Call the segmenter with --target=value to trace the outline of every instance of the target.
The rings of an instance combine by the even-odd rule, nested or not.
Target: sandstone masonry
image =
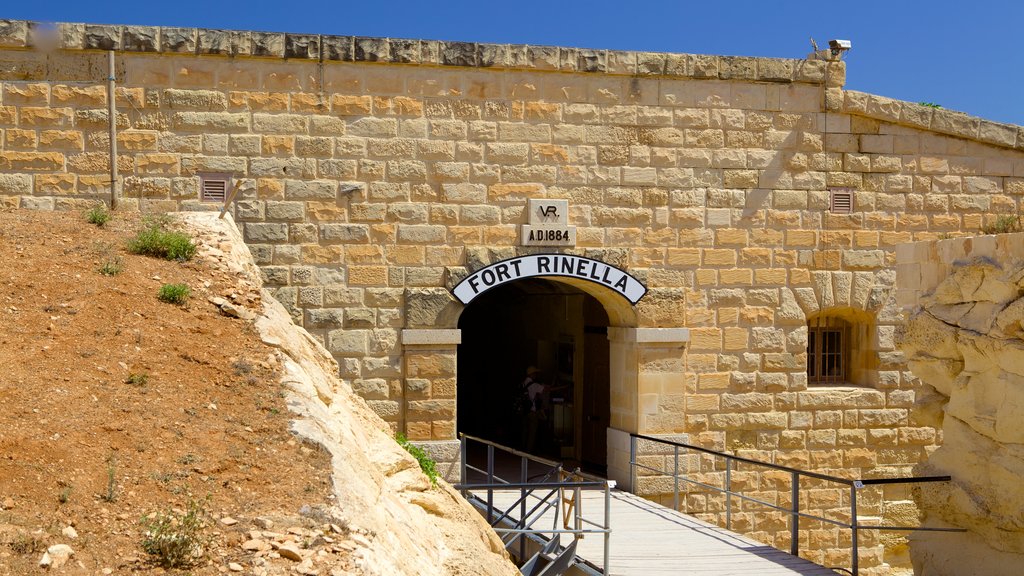
[[[846,68],[842,62],[606,51],[568,48],[130,26],[58,25],[54,32],[22,21],[0,21],[0,206],[74,210],[109,196],[105,50],[115,50],[122,204],[148,212],[214,208],[198,200],[200,173],[229,173],[240,197],[231,209],[269,287],[284,306],[339,362],[339,374],[384,420],[454,463],[460,305],[448,290],[469,273],[500,259],[530,252],[517,245],[529,198],[568,199],[578,246],[556,251],[586,256],[626,269],[650,289],[637,306],[624,306],[596,291],[610,318],[612,400],[608,473],[628,478],[628,452],[615,433],[686,434],[691,442],[777,463],[852,477],[907,476],[941,441],[941,430],[914,412],[921,388],[895,344],[904,324],[894,293],[896,245],[974,232],[1000,215],[1018,213],[1024,188],[1024,128],[843,89]],[[820,321],[845,323],[853,340],[847,377],[829,386],[808,381],[808,339]],[[789,532],[778,514],[746,508],[733,512],[733,525],[775,545],[788,546]],[[807,557],[831,565],[848,564],[848,536],[823,526],[805,531]],[[861,568],[906,561],[900,543],[866,533],[861,548]],[[888,488],[861,497],[863,514],[885,518],[910,501],[904,489]],[[718,497],[693,491],[685,509],[721,521],[724,511]],[[822,487],[804,509],[844,514],[843,494]],[[788,490],[769,474],[751,473],[749,488],[782,503]],[[666,477],[641,477],[634,489],[656,498],[671,491]],[[835,211],[835,194],[850,195],[850,213]],[[674,340],[642,331],[689,329]],[[665,464],[665,454],[649,453],[647,462]],[[443,330],[437,338],[410,332],[418,330]]]

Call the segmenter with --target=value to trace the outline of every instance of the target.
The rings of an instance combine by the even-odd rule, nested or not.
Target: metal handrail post
[[[679,508],[679,447],[674,445],[674,474],[673,472],[674,486],[673,509],[678,512]]]
[[[460,458],[460,483],[464,484],[468,483],[467,471],[468,461],[467,457],[468,447],[468,439],[463,435],[460,439],[460,451],[461,449]],[[462,491],[464,498],[467,494],[467,490]]]
[[[610,537],[611,533],[610,522],[611,496],[610,498],[610,484],[605,481],[605,515],[604,530],[604,554],[603,572],[605,576],[610,574],[609,560],[610,556]]]
[[[520,518],[520,524],[522,528],[526,528],[526,497],[527,491],[524,485],[521,489]],[[524,484],[528,481],[528,460],[524,455],[521,459],[521,467],[520,482]],[[526,551],[526,541],[525,534],[519,534],[519,561],[524,563]]]
[[[581,496],[582,492],[580,488],[576,487],[574,490],[575,505],[574,516],[574,529],[580,532],[583,528],[582,523],[582,500]],[[574,539],[582,539],[582,534],[578,532],[574,535]]]
[[[491,445],[487,445],[487,484],[493,486],[494,482],[494,447]],[[492,523],[493,519],[493,488],[489,488],[487,498],[488,524]]]
[[[857,507],[857,485],[850,486],[851,515],[850,528],[851,526],[852,547],[852,572],[854,576],[859,576],[859,557]]]
[[[790,553],[795,556],[799,556],[799,529],[800,517],[799,513],[800,509],[799,502],[799,474],[795,472],[791,472],[791,496],[792,504],[791,527],[791,548]]]
[[[635,436],[631,436],[630,441],[630,489],[634,494],[638,493],[636,465],[637,461],[637,439]]]
[[[731,530],[732,504],[732,490],[731,485],[732,459],[727,457],[726,458],[726,528]]]

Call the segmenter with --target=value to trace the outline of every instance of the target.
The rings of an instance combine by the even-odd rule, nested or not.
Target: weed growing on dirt
[[[58,495],[58,502],[61,504],[66,504],[70,499],[73,487],[69,484],[65,484],[61,484],[62,487]]]
[[[204,555],[208,539],[205,533],[207,513],[205,509],[206,501],[190,500],[185,511],[164,510],[150,515],[141,521],[145,532],[141,547],[152,557],[154,562],[163,568],[187,568],[197,563]]]
[[[232,363],[232,367],[236,376],[240,376],[250,374],[254,369],[254,365],[246,359],[239,359]]]
[[[159,300],[164,302],[178,305],[182,305],[186,303],[191,293],[190,288],[185,284],[165,284],[161,286],[158,296]]]
[[[128,242],[127,249],[132,253],[156,257],[171,260],[186,261],[191,259],[196,253],[196,246],[188,235],[181,232],[170,231],[165,228],[169,220],[155,219],[149,219],[144,223],[144,227]]]
[[[14,554],[25,555],[31,555],[36,554],[46,548],[45,543],[38,537],[28,534],[19,534],[10,542],[9,546]]]
[[[437,485],[438,474],[436,468],[436,462],[421,448],[410,443],[404,434],[400,433],[396,435],[396,441],[418,461],[421,469],[428,477],[433,485]]]
[[[997,234],[1019,232],[1023,229],[1022,223],[1020,215],[1001,215],[994,222],[982,227],[981,232],[984,234]]]
[[[140,387],[145,386],[148,382],[148,375],[144,373],[132,373],[126,378],[125,383]]]
[[[101,202],[96,205],[86,212],[86,220],[91,224],[93,224],[99,227],[103,227],[110,219],[111,215],[105,204]]]
[[[112,455],[107,458],[106,464],[107,464],[106,470],[107,476],[106,492],[101,495],[101,499],[105,502],[112,503],[116,501],[117,497],[116,470],[116,458]]]
[[[123,270],[123,264],[122,259],[118,256],[110,256],[112,257],[107,257],[99,267],[98,272],[106,276],[114,276],[121,273]]]

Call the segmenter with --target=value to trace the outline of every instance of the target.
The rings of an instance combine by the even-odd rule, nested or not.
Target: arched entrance
[[[575,463],[592,472],[604,473],[607,461],[607,430],[610,419],[610,356],[608,336],[609,314],[597,298],[566,282],[539,278],[525,278],[496,287],[479,296],[462,312],[458,326],[462,333],[458,354],[457,410],[459,431],[570,463]],[[543,417],[528,414],[530,405],[522,385],[530,366],[541,370],[537,379],[549,386],[541,405]]]

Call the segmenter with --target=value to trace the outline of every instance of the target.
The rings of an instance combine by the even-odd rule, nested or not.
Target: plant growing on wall
[[[984,234],[996,234],[1020,232],[1024,229],[1020,215],[999,215],[996,220],[982,227],[981,232]]]

